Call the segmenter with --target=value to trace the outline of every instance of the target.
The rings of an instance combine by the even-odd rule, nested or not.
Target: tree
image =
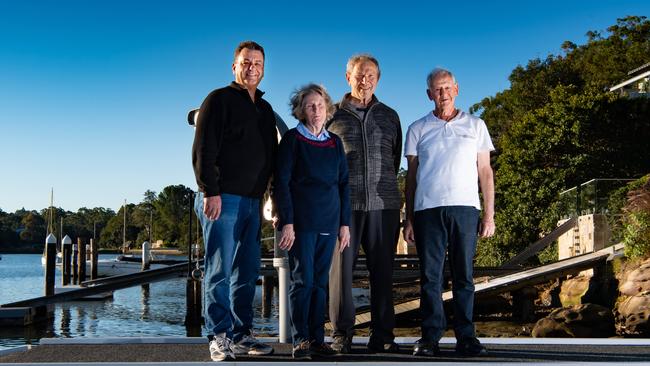
[[[193,203],[189,201],[193,195],[193,191],[189,188],[183,185],[171,185],[164,188],[160,193],[154,204],[158,217],[158,223],[156,226],[158,233],[156,237],[163,239],[165,243],[180,247],[184,249],[187,248],[187,237],[189,221],[189,213]],[[196,215],[193,219],[196,224]],[[192,216],[194,214],[192,209]]]
[[[496,221],[499,235],[478,245],[479,263],[485,265],[497,265],[537,239],[539,235],[553,228],[558,217],[558,193],[592,178],[619,178],[638,177],[650,171],[650,161],[645,154],[639,154],[650,139],[647,122],[650,118],[650,99],[628,100],[607,92],[605,88],[625,78],[627,71],[647,62],[650,54],[650,24],[645,17],[629,17],[618,20],[616,25],[607,29],[608,35],[605,39],[600,32],[590,32],[587,44],[579,46],[567,41],[563,44],[564,55],[531,60],[526,67],[515,67],[510,77],[512,87],[473,106],[472,111],[479,112],[490,128],[498,153],[494,159],[496,175]]]
[[[20,233],[20,239],[25,242],[30,243],[44,242],[44,238],[46,237],[46,227],[44,219],[35,211],[30,211],[21,219],[21,223],[23,226],[22,230]]]

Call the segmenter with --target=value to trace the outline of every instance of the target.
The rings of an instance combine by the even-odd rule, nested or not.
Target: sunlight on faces
[[[321,132],[327,117],[327,104],[324,98],[320,94],[314,93],[310,93],[303,99],[303,110],[305,117],[305,124],[311,132],[317,135]]]
[[[233,63],[232,68],[236,83],[240,84],[250,90],[256,89],[264,75],[264,58],[261,51],[243,48]]]
[[[455,100],[458,95],[459,90],[458,85],[454,83],[452,78],[448,75],[438,75],[432,82],[427,90],[427,94],[430,100],[434,101],[436,109],[442,111],[455,108]]]
[[[376,89],[379,78],[377,67],[372,61],[365,61],[364,62],[360,62],[355,65],[351,72],[346,73],[346,78],[351,88],[351,95],[355,98],[367,102],[373,95]]]

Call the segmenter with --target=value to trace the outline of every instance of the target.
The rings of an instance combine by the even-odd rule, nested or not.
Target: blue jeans
[[[260,200],[246,197],[228,194],[221,194],[222,205],[220,217],[215,221],[209,220],[203,213],[203,193],[198,193],[195,200],[195,210],[203,228],[205,253],[204,276],[204,312],[205,326],[209,335],[225,333],[227,337],[237,342],[252,329],[253,311],[252,303],[255,293],[256,281],[259,277],[260,265]]]
[[[420,309],[422,317],[422,339],[427,342],[438,342],[446,328],[446,319],[442,299],[443,273],[446,251],[449,257],[449,266],[452,277],[452,285],[455,335],[457,339],[475,336],[473,321],[474,289],[473,278],[473,260],[475,253],[478,234],[479,218],[479,212],[476,208],[469,206],[444,206],[414,212],[414,230],[416,246],[420,262],[421,282],[421,300]]]
[[[294,346],[304,341],[312,341],[316,344],[322,344],[324,340],[324,331],[325,309],[329,271],[333,252],[338,235],[332,234],[326,235],[309,232],[296,232],[294,244],[288,252],[291,282],[289,292],[290,317],[293,341]]]

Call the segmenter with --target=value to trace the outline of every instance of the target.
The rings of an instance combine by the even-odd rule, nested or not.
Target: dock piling
[[[54,295],[55,276],[56,258],[56,251],[57,241],[55,236],[51,233],[46,237],[45,263],[46,261],[45,270],[45,296],[50,296]]]
[[[66,286],[70,284],[71,276],[71,270],[72,240],[67,234],[62,240],[62,251],[63,255],[62,262],[62,286]]]
[[[96,280],[98,277],[98,251],[97,244],[94,239],[90,239],[90,250],[91,262],[90,260],[91,266],[90,265],[91,271],[91,275],[90,273],[91,280]]]
[[[289,319],[289,298],[288,294],[289,288],[289,264],[286,250],[283,250],[278,247],[280,232],[275,229],[274,244],[274,251],[273,266],[278,270],[278,289],[279,311],[279,342],[283,343],[287,343],[291,342],[290,326]]]
[[[263,276],[262,303],[262,316],[266,318],[270,317],[271,313],[273,293],[276,282],[274,276]]]
[[[77,243],[73,243],[72,246],[72,284],[75,285],[79,283],[78,280],[79,279],[78,272],[78,257],[79,247]]]
[[[77,284],[80,284],[86,280],[86,245],[82,243],[82,239],[78,237],[77,242],[78,253],[77,264],[78,280]]]
[[[142,245],[142,271],[149,270],[150,268],[151,245],[148,241],[144,241]]]

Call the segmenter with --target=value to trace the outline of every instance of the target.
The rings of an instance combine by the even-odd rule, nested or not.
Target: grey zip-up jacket
[[[349,169],[349,181],[351,205],[351,210],[368,211],[390,209],[400,209],[401,201],[397,181],[397,175],[401,161],[402,139],[402,133],[399,117],[395,111],[377,100],[375,95],[366,113],[356,111],[356,107],[348,101],[349,93],[344,96],[342,101],[336,105],[337,109],[331,120],[327,122],[326,128],[340,137],[342,141],[346,155]],[[363,121],[359,115],[364,115]]]

